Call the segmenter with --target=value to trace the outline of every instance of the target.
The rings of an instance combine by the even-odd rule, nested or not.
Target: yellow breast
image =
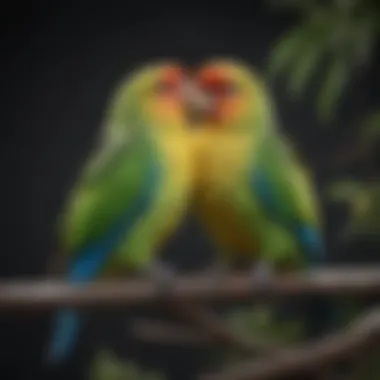
[[[191,179],[191,174],[193,165],[192,161],[191,152],[192,147],[190,141],[186,132],[177,132],[179,133],[174,133],[163,138],[161,142],[162,145],[165,163],[170,173],[170,178],[169,182],[173,181],[179,185],[183,185],[188,184]]]
[[[158,158],[163,163],[164,169],[164,174],[162,177],[155,204],[147,218],[147,224],[158,226],[158,230],[156,238],[158,247],[164,243],[176,229],[183,218],[189,205],[191,174],[192,165],[189,141],[185,133],[176,132],[174,133],[162,134],[158,140],[160,148],[160,154]]]
[[[194,173],[194,203],[196,211],[205,227],[219,245],[230,251],[243,254],[250,254],[258,249],[246,226],[237,213],[234,196],[237,181],[241,181],[242,173],[247,166],[247,156],[250,152],[251,142],[247,136],[229,134],[211,130],[201,130],[194,132],[193,140],[193,153],[196,162]]]
[[[219,189],[221,190],[230,187],[232,178],[238,178],[246,167],[247,163],[247,156],[250,152],[250,148],[252,144],[251,139],[245,135],[223,132],[225,133],[217,133],[220,131],[210,130],[194,131],[193,138],[193,152],[195,159],[196,182],[206,189],[210,184],[214,184],[213,190]]]

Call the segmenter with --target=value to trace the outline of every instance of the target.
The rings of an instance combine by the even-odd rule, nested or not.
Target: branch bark
[[[216,345],[235,350],[244,355],[250,355],[268,353],[281,347],[273,342],[257,339],[248,339],[235,333],[227,323],[215,313],[211,311],[205,306],[197,304],[191,304],[185,305],[177,304],[175,308],[171,304],[168,308],[181,318],[184,322],[192,327],[187,327],[159,322],[139,319],[132,322],[132,330],[137,339],[150,343],[164,345]]]
[[[321,294],[333,295],[380,294],[380,268],[372,266],[368,268],[349,267],[316,269],[304,273],[290,274],[275,277],[264,286],[253,288],[250,275],[226,275],[223,281],[217,281],[208,274],[196,276],[182,276],[177,280],[163,297],[162,291],[152,281],[145,279],[129,279],[122,281],[101,281],[86,285],[70,285],[61,281],[50,280],[34,281],[13,281],[0,283],[0,312],[13,311],[36,311],[64,306],[80,308],[147,304],[165,300],[184,305],[191,302],[210,301],[221,301],[225,302],[253,298],[274,298],[283,296]]]
[[[252,362],[243,363],[220,373],[210,374],[201,376],[199,380],[266,380],[279,379],[302,373],[312,373],[320,368],[342,358],[354,356],[357,352],[376,344],[380,344],[380,309],[376,309],[363,317],[349,327],[344,332],[337,333],[322,339],[318,342],[305,344],[295,348],[282,350],[277,353]]]
[[[211,311],[204,306],[192,302],[182,303],[174,303],[168,306],[183,319],[194,327],[201,331],[211,340],[220,344],[225,347],[235,349],[243,354],[268,353],[278,348],[272,342],[256,339],[254,340],[245,338],[234,333],[227,323],[226,323],[215,313]]]
[[[262,347],[269,350],[276,349],[266,342],[246,342],[244,339],[242,344],[240,340],[236,335],[231,337],[228,335],[226,339],[223,332],[221,339],[219,335],[215,336],[202,328],[203,334],[198,329],[194,328],[160,322],[140,319],[132,322],[132,332],[137,339],[146,343],[163,345],[186,346],[192,346],[197,345],[201,346],[208,345],[219,345],[223,343],[230,348],[232,348],[252,354],[260,350],[261,354]],[[231,334],[227,327],[227,334]]]

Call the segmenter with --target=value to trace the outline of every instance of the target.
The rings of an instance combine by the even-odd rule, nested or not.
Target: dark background
[[[160,4],[133,3],[59,2],[53,5],[47,2],[36,1],[27,6],[14,2],[8,10],[2,12],[0,77],[1,105],[1,159],[4,195],[3,199],[2,238],[0,274],[3,278],[12,276],[37,277],[45,273],[48,255],[54,250],[54,223],[68,189],[74,181],[76,174],[93,143],[107,98],[117,82],[126,72],[151,59],[175,57],[193,65],[210,56],[232,56],[244,59],[260,69],[264,68],[269,48],[275,39],[294,22],[295,17],[289,14],[272,12],[260,1],[248,8],[234,7],[230,4],[214,6],[205,4],[198,8],[192,4],[179,4],[166,7]],[[355,83],[350,93],[345,94],[344,105],[339,109],[336,128],[324,129],[318,126],[309,95],[299,104],[291,103],[280,85],[274,89],[284,127],[293,136],[306,161],[317,169],[318,182],[322,184],[336,173],[318,164],[343,143],[350,127],[368,106],[379,99],[375,91],[377,80],[372,72]],[[39,360],[48,329],[48,316],[11,315],[0,318],[0,364],[8,374],[4,378],[29,379],[42,377]],[[172,379],[192,379],[205,353],[139,347],[126,339],[119,339],[125,332],[119,327],[113,327],[107,338],[123,352],[139,359],[148,367],[155,367],[160,362]],[[164,252],[183,268],[194,268],[210,261],[210,248],[194,222],[189,219]],[[339,250],[334,243],[334,237],[346,218],[343,208],[328,206],[327,234],[334,261],[347,260],[356,256],[359,260],[372,257],[373,247],[359,241]],[[80,345],[78,353],[62,374],[62,378],[72,379],[80,375],[89,356],[100,327],[86,334]],[[365,173],[360,165],[354,170]]]

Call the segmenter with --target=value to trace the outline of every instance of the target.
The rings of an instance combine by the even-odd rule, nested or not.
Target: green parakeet
[[[107,109],[100,146],[95,149],[72,191],[60,220],[60,250],[70,256],[67,272],[68,282],[76,284],[88,283],[119,268],[129,268],[133,270],[148,270],[160,246],[178,225],[186,209],[189,191],[191,162],[189,153],[186,124],[182,104],[182,69],[175,63],[165,62],[144,67],[135,72],[122,82],[112,98]],[[48,356],[49,363],[57,363],[66,358],[76,341],[79,325],[78,313],[72,310],[61,310],[57,315]]]
[[[194,196],[195,212],[216,243],[222,256],[226,260],[233,258],[244,258],[256,262],[255,278],[266,279],[273,269],[271,264],[284,259],[299,265],[318,265],[324,261],[324,241],[321,229],[321,218],[317,200],[310,177],[297,158],[289,144],[278,130],[274,108],[266,88],[260,78],[244,65],[234,61],[222,60],[214,60],[202,66],[194,78],[198,86],[209,98],[209,108],[203,111],[203,118],[199,118],[198,127],[194,129],[193,143],[198,151],[197,186]],[[320,313],[326,309],[324,303],[313,302],[314,319],[321,319]]]

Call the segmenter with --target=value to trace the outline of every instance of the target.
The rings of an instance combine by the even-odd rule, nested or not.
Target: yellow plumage
[[[236,214],[234,198],[229,195],[235,190],[234,185],[242,176],[247,167],[247,157],[250,152],[252,141],[246,134],[242,134],[216,131],[210,128],[204,127],[194,131],[191,136],[195,166],[193,182],[193,205],[195,212],[200,218],[202,224],[221,248],[242,255],[253,254],[258,251],[258,246],[252,238],[252,232],[242,218]]]
[[[184,129],[163,138],[159,143],[163,145],[165,153],[162,158],[166,161],[166,167],[170,168],[171,173],[166,182],[162,184],[161,193],[163,198],[168,200],[169,204],[162,206],[162,209],[156,211],[158,219],[165,215],[165,225],[168,227],[163,230],[159,240],[164,242],[177,223],[181,215],[185,213],[188,206],[188,200],[192,177],[193,161],[191,146],[189,140],[188,132]],[[166,196],[170,193],[170,199]]]

